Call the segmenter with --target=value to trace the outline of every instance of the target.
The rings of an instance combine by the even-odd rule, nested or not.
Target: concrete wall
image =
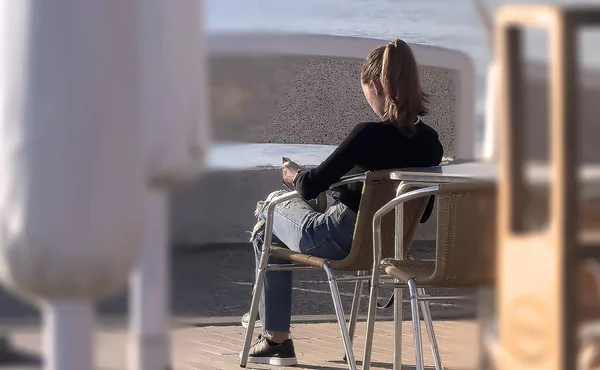
[[[372,49],[387,41],[330,36],[267,35],[221,35],[210,38],[210,65],[213,131],[216,141],[239,141],[265,143],[292,143],[338,145],[357,122],[378,120],[363,97],[359,79],[360,68],[365,57]],[[273,190],[281,187],[280,169],[275,168],[243,171],[213,171],[206,174],[194,186],[175,191],[172,196],[172,240],[177,245],[201,245],[215,243],[248,241],[247,231],[255,224],[252,215],[256,202]],[[470,158],[474,157],[474,71],[470,60],[461,53],[439,48],[411,45],[421,69],[424,90],[431,95],[431,114],[424,120],[439,131],[447,156]],[[420,238],[433,239],[435,225],[430,223],[418,234]]]

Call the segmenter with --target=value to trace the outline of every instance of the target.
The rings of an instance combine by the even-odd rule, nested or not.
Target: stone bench
[[[356,123],[378,119],[364,99],[360,84],[360,69],[365,58],[371,50],[387,41],[346,37],[307,35],[213,35],[209,40],[211,97],[211,110],[214,138],[218,143],[223,141],[252,143],[338,145]],[[200,245],[245,242],[254,223],[253,212],[257,201],[264,198],[271,191],[281,188],[281,176],[278,164],[282,153],[295,159],[294,154],[281,147],[273,149],[271,166],[241,165],[212,166],[194,186],[174,191],[171,197],[171,240],[176,245]],[[474,158],[475,144],[475,74],[471,59],[458,52],[434,47],[411,45],[421,69],[424,90],[430,94],[430,115],[424,120],[439,131],[447,156],[461,158]],[[435,238],[435,225],[434,220],[423,226],[416,237],[430,240]],[[305,165],[317,165],[326,155],[327,149],[321,149],[304,163],[298,162]]]

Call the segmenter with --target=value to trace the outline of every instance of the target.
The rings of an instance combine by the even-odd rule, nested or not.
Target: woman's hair
[[[428,95],[422,91],[418,67],[410,46],[400,39],[396,38],[388,44],[380,46],[373,50],[366,59],[361,72],[361,83],[379,82],[382,86],[385,99],[384,114],[382,118],[400,127],[406,135],[412,136],[416,133],[414,123],[418,116],[422,116],[428,113],[426,106],[428,99]]]

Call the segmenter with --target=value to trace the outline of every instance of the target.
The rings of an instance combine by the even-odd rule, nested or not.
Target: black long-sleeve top
[[[361,173],[369,171],[415,167],[423,167],[436,166],[440,164],[443,156],[443,148],[437,132],[431,127],[419,120],[415,125],[416,135],[409,137],[402,133],[398,127],[388,122],[367,122],[356,125],[350,133],[328,158],[317,167],[306,171],[301,171],[295,179],[294,184],[296,189],[302,198],[308,200],[316,198],[318,194],[328,189],[344,175]],[[337,189],[340,195],[339,200],[355,212],[358,212],[362,189],[362,183],[355,183]]]

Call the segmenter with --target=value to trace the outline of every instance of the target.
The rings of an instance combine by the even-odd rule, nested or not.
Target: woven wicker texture
[[[435,262],[387,259],[383,262],[387,265],[386,272],[394,277],[405,281],[410,278],[415,277],[419,285],[430,285],[440,287],[470,287],[492,285],[495,279],[496,252],[495,248],[496,238],[496,201],[495,188],[492,184],[476,182],[459,184],[441,184],[438,197],[438,205],[437,216],[438,224],[436,258]]]
[[[329,261],[332,268],[336,270],[353,271],[371,270],[373,263],[373,241],[372,222],[375,212],[389,201],[395,197],[397,188],[401,182],[394,180],[390,180],[389,171],[376,171],[367,173],[366,180],[364,185],[355,228],[353,242],[350,253],[345,259],[337,261]],[[423,198],[407,202],[404,206],[404,245],[409,247],[429,198]],[[394,241],[395,237],[394,228],[395,216],[393,211],[382,218],[382,257],[394,257]],[[271,251],[275,256],[299,263],[320,267],[327,260],[293,252],[284,248],[276,247]],[[410,248],[405,248],[406,254]]]

